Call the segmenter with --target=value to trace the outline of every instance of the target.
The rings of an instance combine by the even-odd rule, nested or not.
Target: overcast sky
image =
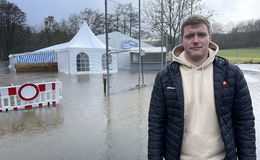
[[[34,25],[40,25],[43,23],[43,19],[50,15],[55,17],[56,21],[60,21],[62,19],[67,19],[71,14],[75,13],[77,14],[85,8],[89,8],[98,9],[102,11],[104,10],[104,0],[8,0],[18,5],[21,10],[26,13],[27,17],[27,23]],[[260,10],[259,8],[260,4],[260,0],[202,0],[210,10],[214,9],[216,14],[213,18],[217,22],[221,22],[219,23],[225,24],[231,21],[235,23],[243,20],[256,19],[260,19]],[[115,6],[116,3],[124,3],[132,1],[134,3],[138,4],[138,0],[108,0],[108,11],[112,9],[112,6]]]

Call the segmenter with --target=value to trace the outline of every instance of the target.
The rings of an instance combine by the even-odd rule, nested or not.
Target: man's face
[[[211,36],[210,36],[206,25],[204,24],[200,24],[196,25],[189,25],[184,27],[184,31],[182,39],[182,45],[184,46],[186,57],[189,61],[194,62],[198,62],[206,60],[208,56],[208,50],[209,44],[211,40]]]

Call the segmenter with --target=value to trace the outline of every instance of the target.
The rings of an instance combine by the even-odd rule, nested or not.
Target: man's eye
[[[190,39],[194,36],[192,35],[186,35],[185,38]]]
[[[200,33],[199,32],[198,37],[204,37],[208,35],[205,33]]]

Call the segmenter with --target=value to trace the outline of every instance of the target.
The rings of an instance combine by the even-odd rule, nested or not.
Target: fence
[[[35,83],[36,84],[30,83],[24,84],[22,85],[3,87],[0,88],[0,112],[12,110],[27,109],[29,109],[35,107],[41,107],[47,105],[55,105],[59,103],[62,98],[62,83],[59,81],[53,81],[55,82],[51,82]]]

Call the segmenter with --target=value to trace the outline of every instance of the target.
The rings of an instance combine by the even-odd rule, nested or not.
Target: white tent
[[[105,48],[106,48],[105,44],[98,39],[93,33],[88,26],[86,22],[84,22],[79,31],[70,42],[57,45],[40,50],[38,51],[49,50],[54,50],[57,54],[58,70],[65,73],[70,74],[75,74],[102,73],[106,73],[106,61]],[[109,59],[110,64],[109,67],[111,72],[117,72],[117,55],[113,53]]]
[[[36,55],[39,53],[50,51],[54,51],[57,57],[58,71],[60,71],[69,74],[79,74],[102,73],[106,73],[106,52],[105,48],[106,48],[105,44],[99,40],[89,28],[86,22],[84,22],[81,27],[77,34],[74,36],[72,40],[66,43],[59,44],[32,52],[32,54]],[[117,54],[112,54],[109,58],[109,68],[111,73],[117,72]],[[14,57],[15,55],[10,56]]]

